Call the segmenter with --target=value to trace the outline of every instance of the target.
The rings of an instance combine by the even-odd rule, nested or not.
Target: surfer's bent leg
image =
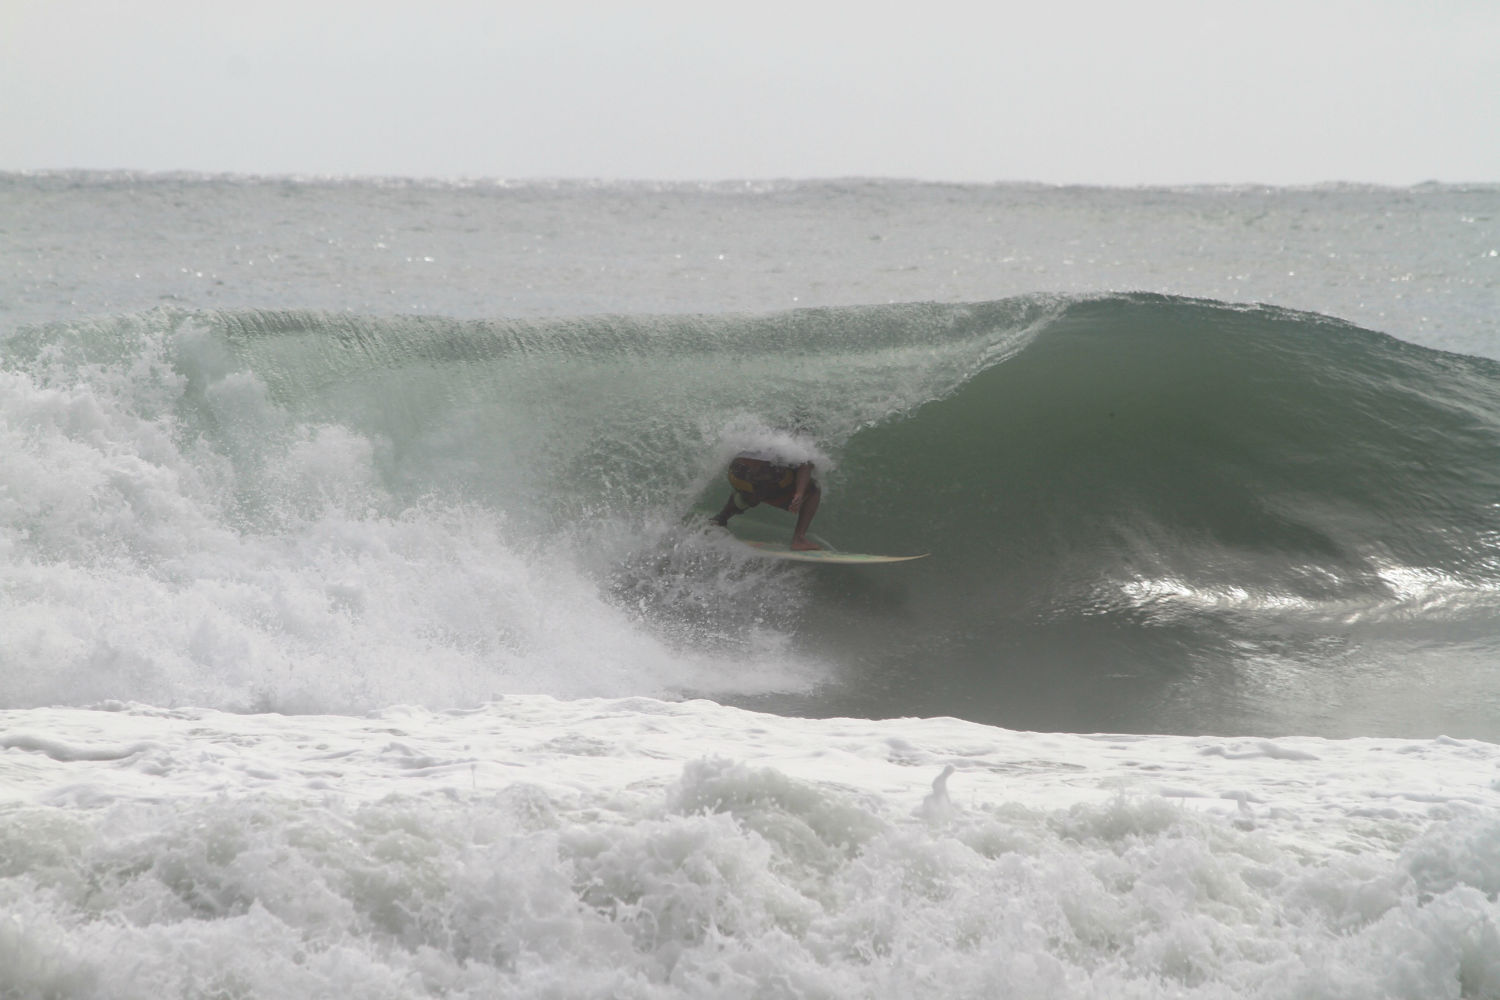
[[[727,527],[727,521],[732,517],[752,507],[757,505],[758,501],[752,496],[736,491],[730,496],[722,510],[710,520],[722,527]]]

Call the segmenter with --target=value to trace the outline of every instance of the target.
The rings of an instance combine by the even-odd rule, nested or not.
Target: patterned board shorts
[[[796,494],[796,467],[775,464],[761,459],[742,457],[735,458],[729,467],[728,479],[734,490],[733,501],[742,512],[763,502],[786,510]],[[817,493],[817,485],[809,484],[808,494]]]

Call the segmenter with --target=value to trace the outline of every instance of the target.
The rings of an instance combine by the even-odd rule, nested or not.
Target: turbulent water
[[[491,995],[992,995],[1273,995],[1288,969],[1303,996],[1500,996],[1493,850],[1500,762],[1500,189],[1111,190],[858,183],[742,186],[464,185],[96,175],[0,176],[0,776],[0,995]],[[808,568],[759,559],[707,521],[728,493],[723,467],[738,450],[786,442],[815,453],[824,496],[812,533],[833,547],[929,557],[884,568]],[[1147,905],[1137,889],[1187,866],[1229,911],[1184,888]],[[740,537],[784,538],[790,517],[763,507],[732,523]],[[1397,939],[1417,950],[1419,970],[1354,971]],[[1062,872],[1086,901],[1058,915],[1038,882]],[[941,903],[975,878],[999,895],[964,903],[954,926]],[[1105,743],[1024,732],[1178,734]],[[166,947],[170,927],[191,929],[202,961]],[[1263,929],[1281,920],[1315,937],[1310,951]],[[1292,799],[1308,780],[1331,786],[1332,807]],[[130,971],[102,956],[128,946],[149,955]],[[297,885],[275,882],[275,856],[303,871]],[[1229,801],[1224,812],[1161,805],[1199,798]],[[953,802],[942,765],[976,784]]]

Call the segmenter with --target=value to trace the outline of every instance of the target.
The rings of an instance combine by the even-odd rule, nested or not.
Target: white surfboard
[[[743,544],[753,549],[759,554],[769,557],[788,560],[830,564],[869,564],[898,562],[924,558],[928,553],[898,556],[845,552],[826,549],[804,550],[792,550],[787,543],[742,540]]]

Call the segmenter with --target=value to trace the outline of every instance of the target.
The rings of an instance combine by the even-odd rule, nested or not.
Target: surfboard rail
[[[843,552],[830,549],[802,550],[792,550],[787,543],[759,541],[740,540],[742,544],[767,557],[795,561],[830,564],[877,564],[909,561],[926,557],[928,553],[912,555],[889,555]]]

